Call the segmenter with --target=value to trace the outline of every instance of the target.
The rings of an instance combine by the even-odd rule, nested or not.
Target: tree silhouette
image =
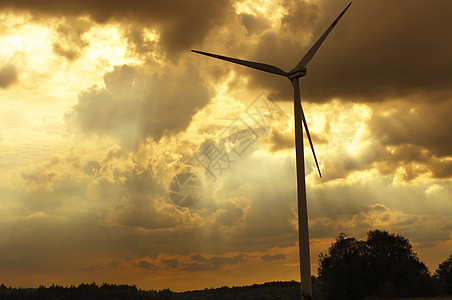
[[[441,263],[438,268],[435,272],[434,277],[442,281],[445,286],[446,292],[448,293],[452,293],[452,254],[451,254],[448,259]]]
[[[414,296],[422,294],[422,290],[423,286],[429,277],[429,272],[425,264],[419,261],[416,253],[412,251],[412,246],[407,239],[399,235],[393,234],[383,231],[375,230],[368,233],[367,243],[371,250],[370,264],[372,267],[372,281],[377,285],[381,292],[387,292],[388,289],[393,290],[395,295],[387,295],[390,296],[396,296],[399,294],[406,296]]]
[[[329,249],[327,254],[321,254],[320,258],[318,274],[322,284],[320,285],[321,293],[320,297],[327,299],[360,299],[366,296],[369,289],[370,282],[369,278],[371,268],[369,264],[370,249],[364,241],[360,241],[354,238],[349,238],[342,232]]]
[[[269,282],[262,284],[255,284],[251,286],[233,287],[223,287],[215,289],[211,288],[202,290],[181,292],[173,292],[168,289],[157,291],[145,291],[137,289],[136,286],[108,284],[105,283],[99,286],[94,283],[88,284],[81,284],[78,286],[64,287],[52,285],[51,287],[40,286],[39,288],[12,288],[0,283],[0,300],[29,300],[45,300],[49,299],[58,300],[84,299],[109,300],[113,299],[122,300],[132,300],[136,299],[145,300],[202,300],[206,299],[211,300],[224,300],[231,299],[238,300],[242,299],[251,300],[273,300],[300,299],[301,292],[299,282],[291,281],[289,282]]]
[[[386,231],[375,230],[369,232],[366,241],[361,241],[341,233],[329,249],[327,254],[321,254],[319,264],[319,275],[321,291],[320,299],[362,299],[367,296],[374,295],[382,297],[413,296],[421,296],[431,293],[430,278],[428,270],[424,263],[420,262],[409,241],[400,235],[390,234]]]

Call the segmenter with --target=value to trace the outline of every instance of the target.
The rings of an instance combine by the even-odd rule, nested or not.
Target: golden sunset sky
[[[299,280],[299,275],[292,89],[287,79],[192,53],[190,48],[275,65],[289,72],[349,2],[334,0],[192,0],[67,1],[1,0],[0,9],[0,283],[17,287],[79,284],[84,282],[136,284],[140,288],[181,290],[260,283],[277,280]],[[383,229],[409,238],[420,258],[432,272],[452,253],[452,34],[452,0],[356,0],[309,64],[307,76],[301,80],[302,101],[324,178],[319,178],[309,147],[305,149],[312,269],[316,275],[319,252],[325,252],[339,232],[362,239],[370,229]],[[202,183],[202,196],[196,204],[185,209],[171,202],[171,182],[178,173],[194,173]],[[212,148],[221,151],[222,158],[208,169],[199,162],[213,156]]]

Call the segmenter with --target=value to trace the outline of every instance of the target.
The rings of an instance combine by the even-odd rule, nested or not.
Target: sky
[[[299,280],[299,272],[292,89],[288,79],[195,54],[194,49],[275,65],[287,71],[291,69],[349,2],[334,0],[241,0],[107,1],[2,0],[0,10],[0,282],[20,288],[56,284],[69,286],[85,282],[134,284],[143,289],[171,289],[177,291],[259,283],[278,280]],[[432,273],[451,253],[452,245],[452,117],[452,37],[451,0],[355,0],[310,63],[306,77],[301,79],[302,102],[324,178],[319,178],[309,147],[305,151],[312,274],[317,273],[319,253],[325,252],[340,232],[363,240],[369,230],[384,229],[405,236]]]

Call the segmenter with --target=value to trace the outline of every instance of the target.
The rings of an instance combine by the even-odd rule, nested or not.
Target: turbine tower
[[[287,72],[277,67],[272,65],[238,59],[209,53],[195,50],[190,50],[196,53],[227,61],[270,73],[286,77],[291,81],[293,87],[294,93],[295,138],[296,156],[297,180],[298,218],[300,267],[302,299],[312,299],[312,290],[310,264],[309,236],[306,193],[305,172],[304,153],[302,123],[304,124],[305,129],[320,177],[322,177],[312,141],[304,114],[301,104],[300,93],[299,78],[305,76],[307,71],[306,67],[329,34],[347,10],[351,4],[351,1],[330,26],[291,71]]]

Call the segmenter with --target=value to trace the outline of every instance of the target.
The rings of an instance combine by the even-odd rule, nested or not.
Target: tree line
[[[300,283],[295,281],[287,281],[285,282],[270,282],[262,284],[255,284],[251,286],[213,288],[201,290],[181,292],[173,292],[167,289],[156,291],[152,290],[148,291],[137,289],[136,286],[124,285],[106,284],[98,285],[94,282],[90,284],[82,284],[78,286],[64,287],[53,285],[49,287],[29,288],[25,289],[19,288],[13,288],[0,285],[0,299],[15,300],[46,300],[50,299],[55,300],[115,300],[219,300],[270,300],[277,299],[281,300],[300,299],[301,295],[300,287]]]
[[[376,230],[368,232],[366,240],[359,240],[341,233],[330,247],[327,253],[320,255],[319,262],[318,277],[313,277],[313,298],[322,300],[337,299],[350,300],[412,297],[427,296],[452,295],[452,255],[438,266],[436,271],[432,275],[424,263],[420,261],[409,240],[399,235],[385,231]],[[139,290],[136,286],[108,284],[98,285],[94,283],[68,287],[57,286],[33,288],[13,288],[0,285],[0,300],[7,299],[55,299],[133,299],[172,300],[184,299],[189,300],[207,299],[212,300],[235,300],[300,299],[300,283],[295,281],[287,282],[272,282],[239,287],[225,287],[183,292],[173,292],[168,289],[157,291],[149,291]]]

